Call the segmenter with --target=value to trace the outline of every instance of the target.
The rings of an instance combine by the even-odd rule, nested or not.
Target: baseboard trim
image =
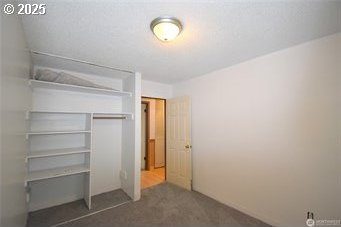
[[[223,201],[210,193],[205,191],[206,190],[197,189],[199,188],[194,187],[193,190],[205,195],[221,203],[237,210],[241,212],[259,220],[263,222],[272,226],[277,227],[284,226],[284,225],[277,221],[271,218],[267,217],[264,216],[249,210],[246,208],[242,206],[236,204],[232,202],[229,202]]]

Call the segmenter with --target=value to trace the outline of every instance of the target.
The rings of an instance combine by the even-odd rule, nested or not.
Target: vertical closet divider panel
[[[90,135],[86,135],[85,145],[90,149],[90,153],[88,154],[86,154],[86,158],[85,162],[90,171],[85,177],[84,184],[84,199],[89,209],[91,209],[91,163],[92,155],[91,155],[93,151],[92,146],[93,126],[93,113],[92,113],[87,116],[87,120],[86,121],[88,125],[87,127],[90,129],[91,133]]]
[[[124,97],[125,100],[123,101],[122,108],[123,112],[129,112],[133,113],[131,120],[123,121],[122,134],[122,169],[120,173],[122,188],[134,201],[140,200],[140,173],[141,165],[140,161],[141,153],[140,139],[141,131],[140,127],[141,123],[141,104],[141,73],[135,73],[135,74],[127,78],[123,82],[123,86],[124,90],[132,92],[132,96],[129,101],[127,101],[128,97]]]

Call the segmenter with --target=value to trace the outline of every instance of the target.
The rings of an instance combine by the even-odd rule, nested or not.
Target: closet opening
[[[146,97],[142,97],[141,106],[141,189],[147,188],[161,183],[166,180],[166,172],[165,174],[166,166],[166,100],[157,98]]]

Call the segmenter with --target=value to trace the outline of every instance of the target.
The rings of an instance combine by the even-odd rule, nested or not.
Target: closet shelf
[[[36,110],[31,110],[26,112],[28,113],[26,114],[91,114],[91,112],[82,112],[66,111],[52,111]]]
[[[57,168],[44,170],[35,171],[29,172],[27,178],[26,182],[38,181],[39,180],[54,178],[64,176],[72,175],[82,173],[90,172],[90,169],[85,165],[76,165],[74,166],[70,166]]]
[[[127,119],[133,119],[133,113],[129,112],[81,112],[63,111],[52,111],[36,110],[26,111],[26,119],[30,119],[30,116],[33,114],[84,114],[88,115],[93,114],[93,117],[103,117],[122,116],[126,118]]]
[[[26,158],[29,159],[38,158],[55,156],[59,156],[84,153],[89,153],[92,151],[88,148],[84,147],[79,147],[75,148],[70,148],[60,149],[50,150],[34,151],[30,151],[27,156]]]
[[[82,92],[89,93],[106,95],[117,96],[132,96],[132,92],[117,91],[109,89],[94,88],[75,85],[64,84],[52,82],[36,80],[32,79],[30,80],[29,81],[29,85],[34,88],[44,88],[51,89],[68,91],[77,92]]]
[[[29,132],[26,134],[27,136],[34,135],[47,135],[64,134],[76,134],[91,133],[91,131],[89,130],[76,130],[74,131],[41,131],[33,132]]]

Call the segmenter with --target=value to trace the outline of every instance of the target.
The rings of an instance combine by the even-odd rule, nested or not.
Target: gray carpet
[[[82,216],[91,213],[126,202],[131,200],[129,196],[124,193],[122,189],[118,189],[113,191],[94,196],[92,198],[92,208],[90,211],[86,206],[84,200],[81,200],[53,207],[32,212],[29,213],[27,225],[26,227],[47,227]]]
[[[63,227],[94,227],[137,226],[177,226],[181,227],[188,226],[229,226],[233,227],[244,226],[270,226],[262,222],[216,201],[204,195],[197,192],[190,192],[168,183],[164,183],[142,191],[142,197],[140,201],[134,202],[130,202],[121,206],[98,213],[60,226]],[[66,205],[62,208],[66,210],[60,215],[67,215],[72,209]],[[29,227],[38,226],[44,226],[37,224]],[[46,215],[44,219],[50,219]],[[52,214],[55,216],[58,214]]]

